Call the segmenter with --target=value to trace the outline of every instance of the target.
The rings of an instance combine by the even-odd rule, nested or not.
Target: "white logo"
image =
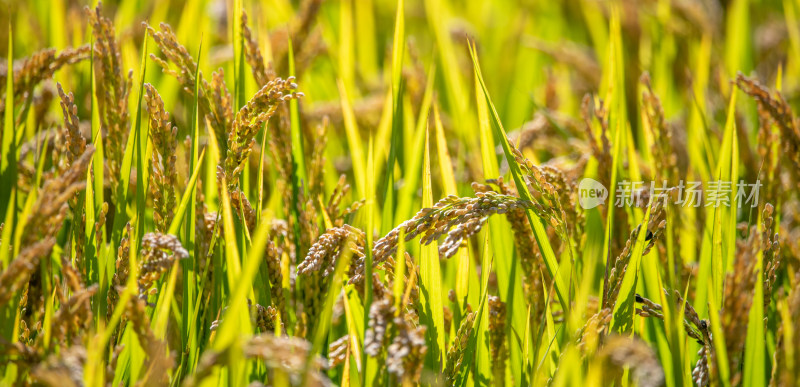
[[[605,203],[605,202],[608,197],[608,190],[599,182],[590,178],[583,178],[579,184],[579,202],[582,208],[587,209],[591,209]]]

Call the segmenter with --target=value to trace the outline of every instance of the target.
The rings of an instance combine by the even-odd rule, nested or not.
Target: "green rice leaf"
[[[633,321],[635,310],[635,293],[637,281],[639,277],[639,269],[641,265],[642,255],[645,245],[646,232],[649,220],[652,206],[651,202],[640,225],[638,235],[632,250],[630,260],[624,273],[623,279],[621,284],[617,301],[614,306],[613,315],[611,323],[611,329],[621,332],[629,332],[633,327]]]
[[[372,246],[373,242],[374,220],[376,199],[375,194],[376,187],[374,155],[374,140],[370,136],[367,160],[366,181],[367,193],[365,206],[366,220],[366,246]],[[377,359],[370,356],[363,356],[362,373],[363,385],[367,386],[375,384],[378,373],[378,367]],[[363,327],[369,326],[369,313],[373,300],[373,286],[365,286],[363,305]],[[365,278],[369,279],[373,277],[373,259],[371,249],[367,248],[365,251]],[[364,354],[366,350],[365,342],[362,337],[362,345],[364,345]]]
[[[715,285],[711,282],[707,282],[709,302],[708,303],[708,311],[714,348],[716,352],[716,366],[718,368],[720,384],[726,387],[730,385],[730,373],[727,352],[723,330],[721,325],[720,312],[715,294],[712,288]]]
[[[168,229],[168,234],[177,235],[184,222],[184,217],[194,194],[196,194],[196,186],[205,152],[205,148],[200,154],[185,191],[181,198],[180,202],[174,213],[174,217]]]
[[[187,208],[192,209],[185,218],[183,243],[189,252],[191,259],[182,261],[182,297],[183,295],[181,314],[182,318],[181,331],[182,345],[188,349],[188,356],[181,356],[181,373],[192,373],[198,345],[197,333],[198,327],[190,317],[195,315],[196,284],[197,280],[195,263],[203,252],[198,247],[196,243],[196,217],[197,181],[190,178],[190,183],[187,189],[189,196]],[[191,129],[191,144],[189,160],[189,168],[196,173],[202,169],[202,155],[199,154],[200,116],[199,94],[200,90],[200,74],[198,66],[195,76],[194,99]],[[202,37],[197,56],[199,62],[202,52]]]
[[[352,107],[345,81],[339,80],[338,85],[344,124],[348,146],[351,156],[354,176],[356,183],[356,191],[359,197],[364,197],[367,191],[366,180],[365,161],[362,142],[356,121],[355,114]]]
[[[511,153],[509,144],[503,127],[496,110],[491,101],[480,71],[477,56],[474,45],[470,45],[470,50],[475,71],[480,88],[486,101],[486,105],[490,107],[492,128],[495,135],[499,140],[502,146],[513,178],[518,187],[526,187],[522,180],[521,171],[518,164]],[[555,290],[560,302],[565,309],[569,307],[568,299],[567,295],[568,291],[563,279],[563,274],[558,273],[558,264],[542,223],[530,210],[527,215],[543,257],[549,273],[555,280]],[[531,193],[526,189],[519,190],[522,198],[528,200],[532,200]]]
[[[432,242],[426,246],[422,246],[420,252],[420,300],[423,307],[421,316],[429,328],[426,332],[426,340],[429,346],[425,362],[426,368],[439,372],[445,367],[446,359],[445,338],[446,332],[444,324],[441,277],[437,242]],[[426,128],[422,185],[423,190],[422,207],[433,207],[432,188],[430,162],[430,152],[429,132]]]
[[[392,97],[391,139],[385,177],[382,190],[384,194],[381,230],[382,235],[388,232],[395,226],[395,207],[396,203],[395,182],[395,167],[399,158],[401,167],[404,167],[402,159],[397,156],[402,148],[404,123],[404,104],[402,98],[404,91],[404,82],[402,76],[402,71],[405,48],[404,11],[403,0],[397,0],[397,6],[392,51],[391,93]],[[404,176],[411,178],[417,175],[416,170],[406,168]],[[416,184],[405,184],[403,188],[416,189]],[[400,200],[408,200],[409,196],[400,194]],[[405,214],[400,211],[397,218],[402,218]]]
[[[250,335],[252,331],[247,303],[248,294],[252,293],[252,283],[261,260],[254,257],[247,261],[245,270],[242,269],[242,265],[237,247],[237,242],[229,196],[226,189],[222,189],[220,192],[224,239],[224,257],[226,268],[227,287],[233,290],[228,301],[228,309],[211,345],[212,348],[218,350],[229,349],[232,353],[228,360],[228,384],[233,385],[239,385],[244,381],[246,370],[246,362],[240,361],[242,356],[240,346],[239,337]],[[251,252],[257,250],[251,248]]]
[[[16,211],[16,202],[10,199],[13,197],[12,192],[16,186],[17,182],[17,152],[15,139],[16,135],[16,129],[14,119],[13,60],[13,29],[9,21],[7,64],[5,99],[4,124],[2,134],[0,141],[0,218],[9,219],[7,213]],[[11,228],[13,227],[13,216],[10,222],[5,223]]]

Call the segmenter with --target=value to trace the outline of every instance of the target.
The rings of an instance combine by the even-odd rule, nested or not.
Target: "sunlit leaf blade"
[[[558,273],[558,265],[552,248],[547,237],[542,221],[529,211],[527,215],[535,236],[537,243],[540,248],[548,270],[550,274],[554,279],[556,284],[555,287],[556,293],[563,307],[568,308],[567,288],[563,278],[563,273]],[[470,46],[474,68],[477,76],[478,82],[486,102],[490,109],[490,117],[492,120],[492,129],[502,145],[513,179],[518,187],[527,187],[523,182],[520,168],[514,157],[511,153],[507,137],[497,114],[490,99],[481,74],[476,54],[474,50],[474,46]],[[533,201],[531,195],[526,188],[519,190],[520,196],[524,199]]]
[[[639,226],[639,231],[632,250],[629,263],[627,265],[619,291],[618,299],[614,307],[611,328],[620,332],[629,332],[632,328],[635,309],[634,303],[636,286],[640,274],[639,271],[642,259],[642,255],[645,245],[645,240],[647,233],[647,227],[650,217],[652,206],[652,202],[648,207],[642,222]]]
[[[366,172],[364,166],[366,162],[363,149],[362,141],[358,131],[355,114],[352,107],[349,95],[345,82],[340,80],[338,83],[339,96],[341,100],[343,118],[347,141],[353,164],[353,171],[356,183],[356,191],[360,197],[365,196],[366,190]]]
[[[196,193],[196,185],[201,170],[201,166],[205,153],[205,148],[200,154],[185,191],[181,198],[178,206],[175,211],[173,220],[170,225],[168,230],[168,234],[177,235],[184,221],[184,217],[188,209],[194,193]]]
[[[395,196],[395,165],[398,159],[398,154],[402,146],[403,122],[404,115],[403,106],[404,83],[402,77],[403,58],[405,50],[404,11],[403,0],[398,0],[397,5],[392,52],[392,72],[391,82],[392,104],[391,138],[385,176],[382,189],[384,197],[382,208],[383,210],[381,230],[384,234],[394,226]],[[405,170],[406,176],[414,175],[413,171]]]
[[[0,145],[0,218],[7,219],[7,213],[15,211],[15,202],[8,199],[12,197],[11,193],[16,185],[17,167],[17,160],[16,156],[17,152],[15,139],[16,131],[14,119],[13,60],[13,30],[9,21],[7,64],[5,99],[4,123]],[[13,225],[13,216],[11,222],[6,224]]]
[[[713,283],[707,282],[709,293],[708,312],[709,316],[711,331],[713,335],[713,343],[716,353],[716,365],[718,369],[721,385],[726,386],[730,386],[730,374],[727,351],[720,316],[720,311],[718,302],[712,289]]]
[[[698,273],[698,278],[711,278],[712,287],[715,300],[722,300],[725,273],[732,265],[735,252],[736,226],[736,207],[735,200],[737,180],[735,164],[739,161],[733,157],[738,151],[735,130],[735,112],[737,91],[733,89],[728,106],[727,121],[715,174],[715,181],[708,182],[709,188],[717,193],[710,199],[716,199],[706,204],[707,221],[704,236],[704,251],[700,258]],[[696,302],[703,309],[708,296],[705,287],[697,288]]]
[[[189,200],[186,208],[191,209],[185,219],[184,223],[183,242],[186,248],[190,253],[190,259],[181,261],[183,283],[181,317],[182,315],[181,333],[182,345],[189,350],[181,356],[181,373],[190,374],[194,368],[195,355],[198,347],[197,326],[190,317],[195,315],[196,289],[197,277],[196,272],[200,254],[205,254],[197,244],[196,216],[197,198],[197,181],[193,175],[187,189],[189,193]],[[189,160],[189,168],[194,174],[200,171],[202,167],[202,157],[204,153],[199,155],[200,115],[199,95],[200,91],[200,71],[198,66],[195,76],[194,98],[191,131],[191,140]],[[202,38],[197,56],[198,62],[202,55]]]
[[[252,332],[247,304],[247,297],[252,291],[252,282],[261,259],[248,259],[245,269],[243,271],[238,250],[230,200],[227,190],[223,189],[220,196],[222,207],[222,215],[224,242],[224,258],[226,265],[226,275],[228,288],[232,290],[228,303],[228,309],[222,324],[216,334],[211,347],[220,350],[230,347],[234,354],[228,360],[228,380],[231,385],[237,385],[244,380],[246,367],[246,363],[241,361],[240,343],[238,339],[240,335],[246,335]]]
[[[446,366],[445,334],[446,334],[443,317],[442,288],[437,242],[433,242],[420,249],[420,299],[424,308],[422,315],[429,328],[426,332],[426,338],[431,347],[428,351],[425,363],[429,369],[439,371]],[[423,193],[422,207],[429,207],[433,206],[431,175],[429,149],[429,132],[426,128],[422,183]]]

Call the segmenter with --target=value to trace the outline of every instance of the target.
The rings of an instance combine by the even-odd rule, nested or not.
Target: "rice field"
[[[28,0],[3,2],[0,12],[0,112],[0,385],[18,386],[413,386],[795,386],[800,384],[800,59],[800,0],[262,0],[146,0],[142,1]]]

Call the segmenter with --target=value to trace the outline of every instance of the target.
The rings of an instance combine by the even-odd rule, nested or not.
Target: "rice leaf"
[[[141,104],[144,93],[144,78],[146,71],[147,38],[142,40],[142,58],[139,72],[138,93],[136,108],[136,112],[133,117],[133,126],[128,136],[120,170],[120,177],[115,199],[114,204],[120,208],[120,211],[116,211],[112,231],[112,241],[116,248],[122,236],[122,230],[129,219],[126,211],[121,210],[127,206],[129,197],[130,179],[132,170],[135,163],[137,148],[137,142],[140,136],[141,124]]]
[[[526,186],[522,181],[521,172],[519,166],[511,153],[506,134],[490,99],[481,74],[480,69],[475,51],[474,45],[470,45],[470,50],[474,67],[478,82],[486,102],[490,108],[492,123],[491,127],[495,135],[499,140],[502,146],[513,178],[517,186],[526,188],[519,190],[522,198],[528,200],[532,200],[531,194],[529,193]],[[558,265],[552,247],[547,239],[545,230],[541,220],[537,218],[529,211],[527,215],[548,270],[550,274],[554,279],[556,284],[555,289],[560,302],[565,309],[568,308],[567,288],[562,276],[563,275],[558,273]]]
[[[238,111],[246,102],[245,91],[245,58],[243,32],[242,33],[241,23],[237,22],[244,9],[242,0],[233,0],[233,14],[230,16],[231,20],[231,35],[233,44],[234,56],[234,111]]]
[[[483,249],[481,257],[481,268],[482,273],[480,281],[480,302],[477,311],[477,316],[474,325],[478,329],[473,329],[473,334],[468,342],[467,351],[465,355],[468,359],[474,355],[475,360],[473,371],[473,378],[477,381],[489,379],[491,374],[491,363],[488,342],[489,311],[486,305],[488,296],[489,280],[489,275],[493,266],[494,258],[491,252],[491,243],[490,234],[487,230],[483,243]],[[462,379],[461,386],[467,381]]]
[[[181,336],[183,346],[188,348],[188,356],[181,355],[181,373],[190,374],[194,369],[195,354],[197,351],[197,324],[193,323],[194,319],[187,318],[195,315],[195,298],[197,280],[195,263],[201,254],[206,254],[196,245],[196,213],[193,209],[185,218],[183,243],[190,254],[190,259],[181,261],[182,269],[182,295],[183,299],[181,313],[184,318],[181,325]],[[197,172],[201,170],[203,154],[199,154],[200,116],[199,96],[200,90],[200,74],[198,66],[195,76],[194,99],[191,126],[191,143],[189,161],[189,169]],[[197,179],[191,180],[188,188],[189,196],[187,208],[195,209],[197,205]],[[202,37],[197,56],[199,62],[202,52]],[[258,213],[257,221],[260,221],[260,213]]]
[[[619,295],[614,307],[611,325],[611,329],[621,332],[629,332],[633,327],[633,320],[635,308],[634,304],[636,284],[639,277],[639,271],[641,264],[643,250],[644,250],[647,226],[650,218],[650,213],[652,206],[651,202],[639,227],[640,232],[637,233],[637,237],[631,255],[630,260],[624,273],[623,281],[620,286]]]
[[[170,225],[168,230],[168,234],[177,235],[184,222],[184,217],[186,213],[193,196],[196,194],[196,190],[195,190],[205,152],[204,148],[198,158],[196,164],[186,188],[185,192],[182,196],[178,206],[175,211],[173,220]]]
[[[254,257],[247,260],[245,270],[243,270],[238,249],[229,195],[226,190],[222,188],[221,193],[222,214],[224,241],[224,255],[228,288],[233,290],[228,301],[228,308],[224,319],[211,344],[211,348],[218,350],[229,349],[232,353],[228,360],[228,383],[232,385],[239,385],[244,380],[246,371],[246,362],[241,361],[240,343],[238,339],[239,335],[248,335],[252,333],[252,328],[247,307],[247,295],[252,292],[252,282],[261,260]],[[251,248],[251,252],[257,250]]]
[[[397,7],[392,52],[392,75],[391,82],[392,104],[391,139],[385,177],[382,190],[384,194],[381,232],[386,233],[394,227],[395,195],[395,165],[398,159],[398,154],[403,140],[404,114],[402,97],[404,93],[404,83],[402,76],[403,59],[405,50],[405,40],[403,0],[398,0]],[[410,177],[415,175],[414,171],[405,170],[405,174]]]
[[[437,242],[432,242],[426,246],[422,246],[420,250],[420,300],[423,306],[421,316],[429,328],[426,332],[426,340],[429,346],[425,362],[426,368],[439,372],[446,366],[445,337],[446,331],[444,326],[441,277]],[[423,193],[422,204],[424,208],[433,206],[432,188],[430,162],[430,150],[429,131],[426,127],[425,138],[425,150],[423,154],[423,176],[422,183]]]
[[[710,251],[701,255],[698,274],[698,278],[711,278],[713,285],[715,300],[722,300],[723,288],[723,283],[727,269],[733,262],[733,256],[735,248],[735,195],[732,189],[735,188],[736,170],[733,164],[739,161],[732,158],[737,152],[735,129],[735,119],[736,93],[735,89],[730,98],[726,125],[716,171],[716,188],[709,187],[710,191],[715,189],[719,195],[719,201],[706,203],[709,216],[706,225],[706,229],[711,231],[706,236],[707,245]],[[698,287],[695,303],[704,305],[708,296],[705,292],[704,287]],[[731,188],[726,191],[724,184],[728,184]],[[730,203],[729,206],[723,203]]]
[[[367,191],[366,182],[366,172],[364,166],[366,161],[364,155],[362,142],[352,106],[350,101],[346,84],[342,79],[338,81],[339,96],[341,100],[341,106],[348,147],[351,155],[354,176],[356,183],[356,191],[359,196],[364,197]]]
[[[716,352],[716,365],[719,375],[720,384],[726,387],[730,385],[730,373],[725,339],[720,320],[720,312],[715,294],[712,287],[714,286],[713,282],[707,282],[708,292],[708,311],[714,348]]]
[[[13,227],[13,217],[9,218],[7,213],[16,211],[16,202],[11,200],[14,196],[12,192],[16,186],[17,182],[17,152],[15,139],[16,135],[16,129],[14,119],[13,50],[13,30],[10,20],[9,22],[7,61],[7,68],[5,98],[4,104],[5,108],[4,115],[4,123],[0,145],[0,180],[0,218],[7,219],[11,219],[11,221],[5,223],[9,229]],[[5,259],[3,262],[8,263]]]
[[[407,219],[413,216],[413,212],[412,208],[417,198],[416,193],[421,189],[419,185],[423,158],[418,157],[405,157],[403,184],[398,193],[397,198],[397,205],[395,215],[390,219]],[[424,150],[424,144],[425,134],[428,127],[428,118],[433,96],[433,86],[435,82],[435,70],[432,66],[429,71],[425,91],[422,98],[418,119],[414,131],[412,146],[403,146],[398,143],[398,147],[412,149],[412,154],[417,155],[421,154]],[[387,232],[392,229],[391,228],[382,231]],[[403,130],[398,128],[398,132]]]

